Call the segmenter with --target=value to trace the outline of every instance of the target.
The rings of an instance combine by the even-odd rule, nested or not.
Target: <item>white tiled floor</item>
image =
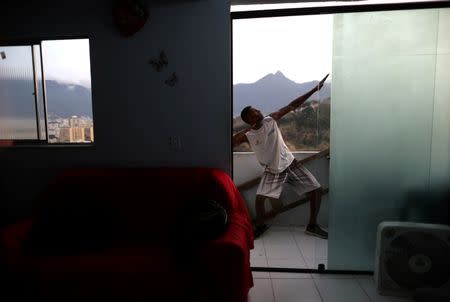
[[[322,263],[326,265],[327,261],[327,240],[326,240],[304,234],[304,228],[300,227],[280,227],[272,226],[268,231],[255,241],[255,249],[251,251],[251,265],[254,267],[272,267],[295,268],[306,268],[317,269],[318,264]]]
[[[253,272],[254,285],[249,294],[249,302],[369,302],[408,302],[412,300],[400,298],[381,296],[377,293],[374,282],[371,276],[355,275],[315,274],[297,273]],[[327,241],[319,238],[309,236],[303,233],[303,228],[293,227],[271,227],[263,236],[255,241],[255,249],[251,251],[251,264],[255,267],[317,268],[318,263],[327,264]]]
[[[279,273],[253,272],[254,278],[254,286],[249,293],[249,302],[349,302],[412,302],[412,299],[394,297],[382,296],[378,294],[372,276],[354,275],[355,276],[341,275],[323,275],[319,278],[313,274]]]

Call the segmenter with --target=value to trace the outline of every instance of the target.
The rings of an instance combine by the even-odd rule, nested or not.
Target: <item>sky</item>
[[[82,85],[88,88],[91,87],[89,47],[89,39],[71,39],[69,40],[61,40],[43,41],[42,44],[44,68],[44,73],[47,80],[54,80],[65,83]],[[33,75],[31,46],[9,46],[7,47],[0,47],[0,52],[4,52],[5,58],[0,58],[0,76],[11,78],[22,78],[32,79]]]
[[[82,85],[90,89],[91,85],[89,47],[89,39],[72,39],[68,40],[42,41],[43,53],[43,57],[46,79],[56,80],[62,82]]]
[[[333,14],[327,15],[316,15],[268,18],[238,19],[233,20],[233,84],[244,83],[252,83],[270,73],[281,71],[288,78],[299,83],[315,80],[320,80],[325,74],[330,73],[327,82],[332,80],[332,52]],[[424,0],[356,0],[350,2],[345,1],[309,2],[277,4],[235,5],[230,7],[230,12],[275,9],[352,5],[356,6],[370,4],[412,2],[423,2]]]
[[[233,84],[242,83],[252,83],[268,74],[280,71],[288,78],[299,83],[322,79],[327,73],[331,73],[332,61],[332,49],[333,15],[325,15],[296,16],[268,18],[238,19],[233,20]]]

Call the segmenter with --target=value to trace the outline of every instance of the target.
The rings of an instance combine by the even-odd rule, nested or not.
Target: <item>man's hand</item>
[[[318,90],[322,88],[324,83],[329,75],[328,73],[319,83],[316,87],[317,87],[317,91]]]
[[[294,110],[299,107],[312,95],[317,91],[322,88],[323,85],[329,75],[328,73],[318,84],[318,85],[305,94],[297,98],[284,107],[275,112],[271,113],[270,115],[273,119],[278,120],[286,114],[291,111]]]

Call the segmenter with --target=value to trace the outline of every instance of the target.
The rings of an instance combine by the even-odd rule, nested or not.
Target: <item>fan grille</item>
[[[416,231],[411,231],[404,233],[393,239],[384,252],[384,266],[389,277],[400,286],[409,289],[414,289],[422,287],[440,287],[447,283],[450,277],[450,249],[447,243],[434,235],[428,233]]]

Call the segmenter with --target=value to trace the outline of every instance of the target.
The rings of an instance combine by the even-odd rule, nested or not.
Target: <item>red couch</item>
[[[4,228],[0,233],[0,264],[13,282],[36,301],[216,301],[246,302],[249,290],[253,285],[248,252],[253,248],[253,234],[251,222],[244,201],[229,176],[219,169],[199,168],[90,168],[68,170],[57,177],[37,199],[35,216]],[[223,205],[227,211],[229,223],[224,235],[197,248],[190,267],[180,269],[174,259],[170,243],[174,240],[173,226],[186,200],[203,198],[214,199]],[[37,253],[33,250],[33,244],[45,248]],[[52,233],[42,241],[42,232]],[[178,255],[183,255],[183,247],[179,247]]]

